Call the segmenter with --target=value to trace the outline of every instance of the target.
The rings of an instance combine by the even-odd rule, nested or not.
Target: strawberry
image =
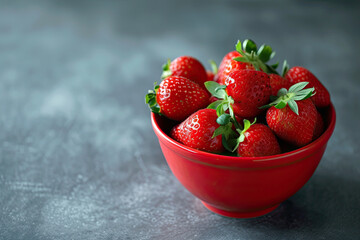
[[[316,138],[320,137],[324,130],[324,122],[320,113],[318,111],[317,114],[315,128],[314,133],[313,140],[318,139]]]
[[[281,76],[276,74],[269,74],[271,90],[271,95],[276,96],[278,92],[281,88],[285,88],[287,89],[291,86],[289,81]]]
[[[232,60],[237,57],[241,57],[241,54],[239,52],[235,51],[230,51],[232,52],[227,53],[223,58],[219,66],[218,73],[223,72],[226,67],[227,63],[227,61]]]
[[[330,103],[330,95],[327,89],[322,84],[310,71],[305,68],[301,67],[293,67],[285,74],[285,78],[287,78],[291,84],[295,84],[301,82],[309,82],[309,86],[315,88],[315,90],[316,94],[311,98],[314,103],[317,107],[325,107],[329,105]]]
[[[275,155],[281,153],[280,147],[278,142],[274,134],[270,129],[270,128],[263,124],[257,123],[250,126],[250,122],[248,120],[244,120],[244,124],[245,128],[241,133],[243,135],[242,140],[239,144],[237,152],[240,157],[255,157]]]
[[[226,89],[227,94],[233,98],[234,102],[232,106],[234,111],[235,115],[246,118],[254,117],[263,111],[258,108],[269,102],[271,91],[269,80],[269,76],[263,72],[252,70],[241,70],[231,72],[228,78],[228,85]]]
[[[209,71],[206,71],[207,77],[207,81],[214,81],[215,74],[211,71],[207,70]]]
[[[242,55],[238,52],[236,51],[232,51],[228,53],[223,57],[223,58],[219,66],[218,71],[214,78],[214,82],[215,81],[219,83],[219,77],[222,73],[226,67],[228,60],[231,60],[236,57],[240,57]]]
[[[279,90],[278,95],[278,99],[268,105],[262,107],[262,108],[269,107],[266,116],[266,120],[269,126],[275,133],[281,139],[299,147],[307,144],[312,141],[316,123],[317,111],[315,106],[309,98],[313,96],[314,88],[304,89],[304,87],[309,83],[305,82],[301,82],[292,86],[287,90],[284,88]]]
[[[241,118],[251,118],[256,116],[263,111],[259,108],[269,101],[271,90],[269,82],[269,76],[263,72],[252,70],[241,70],[237,71],[233,71],[228,78],[228,86],[219,84],[212,81],[205,82],[206,89],[213,95],[212,102],[207,108],[216,109],[219,116],[226,112],[228,109],[231,116],[234,114]],[[213,101],[217,98],[220,100]]]
[[[225,83],[227,78],[231,72],[236,70],[251,69],[253,70],[254,68],[251,64],[247,63],[239,62],[232,59],[228,59],[222,64],[224,65],[219,67],[219,72],[217,81],[219,84],[226,85],[226,83]],[[242,54],[238,53],[238,56],[241,57],[241,55]]]
[[[219,99],[213,96],[212,95],[209,99],[209,103],[212,103],[218,101]]]
[[[181,56],[170,62],[170,59],[165,65],[164,63],[163,70],[162,79],[165,79],[166,77],[173,76],[178,76],[185,77],[194,82],[198,84],[199,84],[200,87],[204,87],[204,82],[206,82],[208,78],[207,77],[206,71],[202,64],[196,59],[190,56]]]
[[[220,135],[213,138],[214,131],[220,126],[216,121],[218,117],[215,110],[211,109],[201,109],[190,116],[184,121],[172,129],[170,134],[172,138],[179,142],[180,142],[187,146],[201,150],[215,153],[219,153],[224,151],[222,143],[222,138]]]
[[[278,64],[270,66],[265,63],[275,56],[275,52],[272,52],[271,46],[266,45],[262,45],[258,50],[256,44],[252,40],[246,39],[242,45],[239,40],[236,45],[236,52],[234,51],[227,54],[223,59],[219,67],[219,72],[216,78],[216,80],[219,84],[226,85],[226,81],[229,75],[232,71],[248,69],[253,70],[263,71],[267,73],[277,73],[274,68],[276,68]]]
[[[256,118],[253,123],[246,119],[243,120],[243,127],[238,122],[238,118],[237,118],[225,113],[225,114],[220,115],[216,121],[220,126],[214,131],[214,137],[222,134],[222,141],[225,148],[231,152],[237,151],[239,157],[251,157],[266,156],[278,154],[281,152],[279,144],[274,134],[266,125],[262,124],[255,124]],[[235,125],[235,129],[233,128]]]
[[[162,81],[159,86],[155,86],[154,91],[150,90],[146,96],[145,101],[153,112],[162,114],[169,118],[177,121],[181,121],[185,119],[190,115],[199,109],[206,107],[209,103],[209,99],[210,97],[206,90],[202,89],[199,85],[193,82],[186,78],[177,76],[170,76]]]

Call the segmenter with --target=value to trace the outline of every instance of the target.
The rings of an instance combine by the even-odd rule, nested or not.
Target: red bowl
[[[213,154],[188,147],[174,140],[167,135],[173,125],[168,119],[152,113],[151,117],[153,129],[157,136],[164,156],[172,172],[185,188],[202,201],[208,209],[223,216],[239,218],[247,218],[260,216],[270,212],[275,209],[284,201],[297,192],[312,176],[322,157],[335,126],[336,116],[334,107],[332,104],[321,112],[327,127],[324,133],[315,141],[303,147],[290,152],[277,155],[262,157],[236,157]]]

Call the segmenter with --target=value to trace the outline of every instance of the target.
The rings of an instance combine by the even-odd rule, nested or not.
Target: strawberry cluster
[[[258,48],[252,40],[246,39],[242,44],[239,40],[236,46],[236,50],[225,55],[218,68],[215,63],[211,61],[213,71],[206,71],[202,64],[195,58],[188,56],[183,56],[167,62],[163,67],[162,82],[147,94],[145,100],[153,112],[164,116],[179,123],[171,130],[170,135],[173,139],[190,147],[209,152],[248,157],[253,157],[274,155],[304,146],[318,138],[324,132],[324,122],[319,110],[330,105],[330,96],[328,91],[316,77],[308,70],[302,67],[289,67],[285,60],[281,75],[276,71],[278,63],[272,65],[268,63],[275,55],[270,46],[264,45]]]

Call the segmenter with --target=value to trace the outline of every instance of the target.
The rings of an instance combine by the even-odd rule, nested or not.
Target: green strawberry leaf
[[[219,106],[218,105],[224,102],[224,100],[218,100],[214,102],[213,102],[210,104],[209,104],[207,108],[210,109],[215,109]]]
[[[283,101],[281,101],[275,105],[275,108],[280,109],[284,108],[286,105],[287,104]]]
[[[279,62],[275,62],[277,63],[270,65],[271,68],[275,69],[279,66]]]
[[[270,59],[275,58],[273,57],[277,54],[276,53],[274,50],[270,55]]]
[[[156,81],[154,84],[154,90],[148,90],[148,94],[146,94],[145,99],[145,104],[147,104],[152,112],[162,115],[160,113],[160,107],[156,101],[156,93],[159,88],[159,84],[158,86]]]
[[[221,99],[226,99],[227,95],[226,90],[225,92],[226,86],[227,85],[222,85],[218,86],[215,90],[216,94],[220,97],[217,97]]]
[[[229,128],[231,131],[231,125],[230,127],[227,125],[223,125],[225,126],[220,126],[216,129],[215,130],[212,137],[213,137],[213,138],[217,136],[222,135],[228,136],[229,134]]]
[[[245,63],[250,61],[245,57],[236,57],[232,59],[239,62],[245,62]]]
[[[265,64],[264,64],[266,72],[269,73],[271,73],[279,75],[279,73],[275,70],[276,66],[275,68],[272,67],[273,65],[269,66],[271,65]],[[275,65],[277,64],[273,64]],[[263,66],[262,68],[264,68]]]
[[[216,121],[218,124],[223,126],[228,124],[229,123],[231,118],[230,114],[225,114],[227,113],[220,115],[217,119]]]
[[[231,147],[230,147],[228,143],[228,138],[227,140],[223,134],[222,137],[222,143],[225,149],[230,152],[233,152]]]
[[[251,124],[249,120],[245,119],[243,120],[244,126],[243,132],[244,132],[250,128]]]
[[[270,46],[266,45],[262,45],[259,49],[257,53],[258,56],[261,61],[265,63],[265,62],[269,61],[272,53],[272,50]]]
[[[232,152],[235,152],[238,148],[240,143],[244,141],[245,140],[245,136],[243,135],[239,135],[241,136],[237,138],[235,143],[235,147],[234,145]]]
[[[283,88],[279,89],[279,90],[277,94],[278,98],[279,97],[286,95],[288,93],[287,89]]]
[[[296,113],[298,115],[299,115],[298,108],[298,106],[296,102],[292,99],[288,101],[288,105],[292,111]]]
[[[252,51],[255,52],[257,51],[257,47],[255,43],[255,42],[250,39],[245,39],[243,43],[243,48],[247,53],[251,53]]]
[[[152,101],[150,100],[154,98],[154,94],[156,97],[155,93],[149,92],[150,93],[146,94],[145,99],[145,104],[149,104],[149,102]],[[151,91],[150,89],[149,91]]]
[[[218,116],[220,116],[225,113],[225,112],[228,108],[228,104],[229,105],[225,100],[224,102],[218,105],[216,109],[216,112]]]
[[[220,99],[224,99],[226,95],[226,93],[223,86],[225,85],[221,85],[214,81],[208,81],[204,83],[206,88],[211,94],[213,96]],[[226,86],[225,87],[226,89]]]
[[[209,62],[211,66],[212,72],[215,74],[219,73],[218,72],[218,68],[216,62],[213,60],[209,60]]]
[[[222,135],[223,137],[223,139],[228,140],[231,138],[232,138],[236,137],[236,133],[232,130],[232,124],[230,121],[228,124],[221,126],[220,126],[216,129],[215,130],[212,137],[213,138],[217,136]]]
[[[294,92],[292,93],[298,92],[303,89],[304,89],[306,85],[308,85],[309,82],[300,82],[298,83],[297,83],[293,85],[289,88],[289,92]]]
[[[170,69],[171,61],[169,58],[166,63],[162,66],[163,70],[163,72],[161,76],[161,79],[164,79],[170,76],[171,76],[172,72]]]
[[[296,100],[296,101],[300,100],[304,100],[314,95],[314,88],[310,88],[308,89],[304,89],[296,93],[295,95],[292,99]]]
[[[241,42],[242,41],[238,40],[235,46],[236,47],[236,51],[240,52],[238,53],[243,53],[242,48]]]
[[[284,78],[289,69],[289,63],[288,65],[287,60],[284,60],[282,68],[282,75]]]

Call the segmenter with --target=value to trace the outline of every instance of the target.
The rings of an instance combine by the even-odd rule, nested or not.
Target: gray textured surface
[[[124,1],[120,2],[86,1],[20,2],[0,1],[0,239],[250,239],[358,239],[360,235],[360,164],[358,159],[360,142],[359,128],[360,104],[359,32],[360,8],[359,2],[280,2],[276,3],[224,1],[193,2],[189,1]],[[168,58],[190,54],[205,62],[209,59],[219,61],[226,52],[232,49],[235,41],[247,37],[273,45],[279,59],[287,58],[291,65],[300,65],[310,68],[330,90],[338,115],[337,125],[327,150],[315,174],[305,187],[270,214],[256,219],[242,220],[223,218],[208,211],[174,178],[166,164],[150,125],[149,112],[143,101],[143,95],[159,77],[162,63]]]

